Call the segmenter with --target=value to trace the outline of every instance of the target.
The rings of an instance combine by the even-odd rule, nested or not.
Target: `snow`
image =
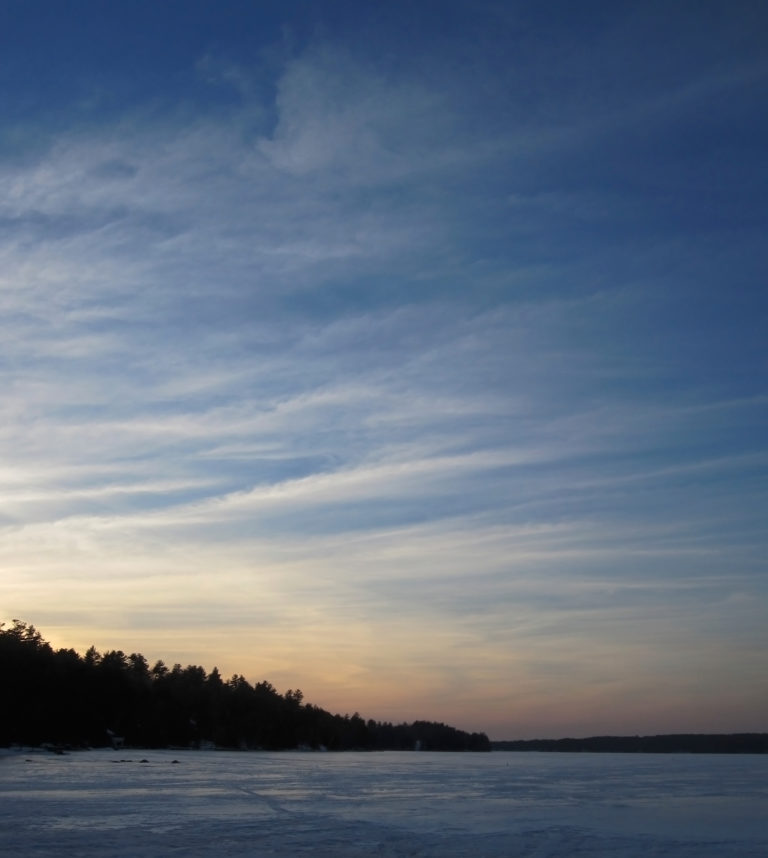
[[[519,856],[523,858],[670,856],[677,858],[764,858],[768,853],[768,756],[492,753],[488,754],[412,753],[277,753],[98,750],[61,755],[27,750],[0,754],[0,855],[123,858],[141,856],[335,856]]]

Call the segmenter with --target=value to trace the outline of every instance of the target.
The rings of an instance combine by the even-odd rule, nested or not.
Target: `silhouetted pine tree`
[[[92,646],[82,657],[72,649],[53,650],[33,626],[15,619],[10,629],[0,626],[0,681],[5,705],[0,708],[0,745],[48,743],[76,747],[109,745],[120,737],[129,745],[145,747],[198,747],[209,742],[221,747],[283,749],[303,746],[333,750],[364,749],[488,750],[490,745],[485,734],[469,734],[446,725],[423,721],[395,726],[364,719],[357,713],[337,716],[304,701],[302,691],[289,689],[283,696],[266,680],[251,685],[241,674],[224,681],[215,667],[209,675],[201,666],[175,664],[170,670],[161,659],[151,669],[142,654],[111,650],[102,655]]]

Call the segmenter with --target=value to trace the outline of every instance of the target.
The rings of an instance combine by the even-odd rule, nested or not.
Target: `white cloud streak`
[[[628,201],[598,189],[516,190],[508,165],[549,133],[564,145],[578,121],[557,130],[498,122],[494,136],[471,126],[447,85],[389,77],[344,55],[316,47],[288,63],[277,86],[275,125],[251,103],[220,116],[153,122],[139,112],[108,127],[73,129],[24,163],[0,163],[0,363],[0,560],[5,571],[0,606],[40,624],[39,607],[65,637],[74,626],[154,629],[153,645],[169,644],[170,627],[184,629],[179,658],[204,634],[213,654],[229,660],[220,632],[272,653],[270,664],[285,677],[303,652],[339,700],[381,675],[380,707],[399,682],[396,660],[407,660],[420,677],[434,671],[433,693],[448,696],[464,681],[473,689],[513,677],[527,686],[554,685],[592,658],[598,685],[617,668],[603,648],[620,639],[630,667],[649,674],[659,663],[651,637],[675,642],[689,623],[685,664],[694,670],[708,623],[718,614],[757,635],[756,596],[765,595],[758,510],[765,493],[752,474],[765,469],[766,455],[753,430],[765,417],[765,393],[716,391],[697,375],[680,395],[673,373],[651,344],[655,328],[635,325],[637,307],[665,308],[664,291],[627,269],[617,283],[593,275],[595,260],[562,260],[554,250],[531,260],[526,238],[573,221],[596,223],[631,210]],[[661,122],[670,104],[701,97],[695,88],[643,109]],[[487,236],[470,217],[491,213]],[[544,663],[554,679],[530,678]],[[600,132],[587,116],[585,137]]]

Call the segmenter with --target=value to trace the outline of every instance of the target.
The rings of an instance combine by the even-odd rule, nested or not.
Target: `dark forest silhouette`
[[[323,748],[330,750],[490,750],[490,743],[486,734],[465,732],[444,724],[424,721],[396,725],[363,719],[359,714],[335,715],[304,701],[301,690],[289,690],[282,695],[266,680],[252,685],[240,674],[224,680],[215,667],[209,674],[202,666],[169,667],[159,660],[151,668],[143,655],[113,650],[100,654],[92,647],[82,656],[72,649],[53,649],[33,626],[15,619],[10,628],[0,627],[0,687],[4,696],[0,713],[0,746],[49,744],[55,747],[94,747],[123,744],[136,747],[212,747],[260,749]]]
[[[581,738],[491,741],[492,750],[505,751],[520,751],[614,753],[768,753],[768,733],[735,733],[731,734],[665,734],[649,736],[601,736]]]

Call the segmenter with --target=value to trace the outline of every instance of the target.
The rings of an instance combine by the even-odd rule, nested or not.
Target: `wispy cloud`
[[[750,199],[726,125],[746,126],[765,72],[749,55],[640,80],[622,70],[615,90],[589,70],[618,62],[607,31],[596,39],[593,58],[571,47],[564,65],[548,67],[521,42],[514,64],[487,30],[488,51],[448,52],[439,41],[403,61],[329,37],[322,29],[307,43],[258,63],[212,50],[189,59],[199,99],[160,111],[152,97],[58,130],[40,126],[40,140],[26,154],[0,157],[0,494],[0,612],[28,618],[67,645],[152,649],[155,657],[211,663],[301,686],[322,704],[385,717],[452,717],[502,731],[549,723],[546,700],[596,726],[616,693],[637,703],[657,679],[682,719],[681,675],[739,658],[734,700],[759,684],[764,576],[765,375],[759,355],[765,303],[748,283],[761,245],[748,229],[736,236],[707,209],[697,177],[680,169],[678,130],[699,128],[702,105],[712,104],[712,146],[696,138],[697,168],[721,159],[714,199]],[[692,678],[682,684],[697,701],[707,683]],[[209,100],[218,86],[231,94],[218,105]]]

